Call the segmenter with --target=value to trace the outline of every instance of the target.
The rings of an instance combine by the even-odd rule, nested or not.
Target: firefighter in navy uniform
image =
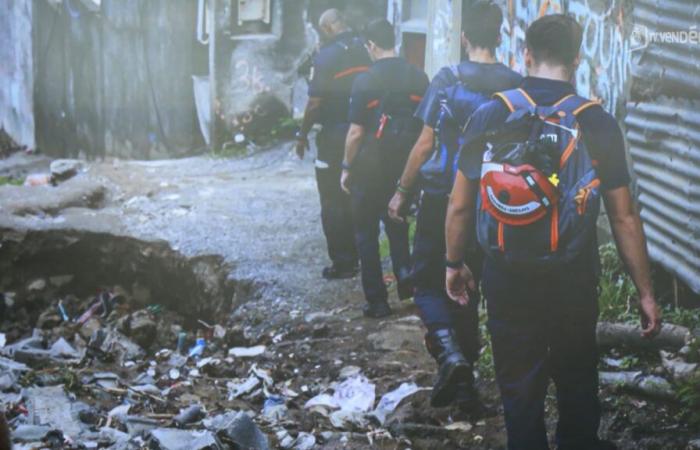
[[[351,123],[346,142],[341,181],[344,190],[351,195],[357,246],[360,256],[362,283],[367,304],[364,311],[366,316],[377,318],[389,315],[391,310],[387,302],[388,294],[384,283],[378,243],[381,221],[389,241],[393,270],[397,280],[399,299],[412,297],[412,290],[407,281],[410,270],[410,252],[408,238],[408,224],[395,222],[388,219],[386,206],[394,191],[396,184],[409,153],[420,132],[421,122],[412,116],[428,85],[428,78],[423,72],[395,54],[394,29],[386,20],[380,19],[369,24],[362,33],[371,57],[375,61],[369,71],[359,76],[354,83],[350,102],[349,119]]]
[[[314,59],[309,90],[309,100],[307,104],[301,129],[297,134],[296,152],[301,159],[309,146],[307,136],[314,123],[320,123],[323,129],[318,133],[316,141],[318,152],[316,162],[316,176],[321,205],[321,218],[331,264],[323,270],[322,276],[327,279],[351,278],[357,274],[358,257],[354,240],[350,202],[341,190],[339,184],[345,137],[349,126],[347,118],[351,88],[357,75],[367,71],[371,62],[361,39],[349,28],[338,10],[330,9],[322,14],[319,25],[325,44]]]
[[[415,115],[424,123],[422,133],[412,151],[389,207],[389,216],[396,221],[404,221],[407,207],[415,191],[421,193],[413,249],[413,282],[415,286],[415,301],[428,332],[426,336],[426,345],[438,364],[438,375],[431,397],[431,405],[438,407],[454,404],[466,415],[473,416],[484,412],[473,385],[472,368],[479,356],[478,301],[472,301],[468,307],[462,307],[451,301],[444,287],[445,259],[445,216],[459,150],[459,139],[462,129],[473,112],[496,92],[516,87],[522,80],[520,75],[495,60],[495,49],[500,43],[500,30],[503,18],[500,8],[488,0],[483,0],[474,3],[464,11],[462,43],[469,59],[458,65],[445,67],[437,73]],[[468,259],[476,269],[480,267],[481,254],[472,244]]]

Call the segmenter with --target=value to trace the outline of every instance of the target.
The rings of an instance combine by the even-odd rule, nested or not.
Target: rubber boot
[[[440,329],[426,335],[426,342],[429,351],[437,361],[438,365],[438,370],[437,379],[432,391],[431,400],[431,406],[436,407],[442,407],[450,405],[455,400],[456,386],[458,382],[472,378],[472,367],[462,353],[456,339],[454,330],[450,329]]]
[[[370,302],[363,307],[363,316],[370,318],[382,318],[390,316],[393,313],[389,305],[385,300],[380,302]]]
[[[400,300],[407,300],[413,298],[414,292],[413,280],[411,276],[411,271],[406,268],[401,268],[396,275],[397,283],[397,294]]]

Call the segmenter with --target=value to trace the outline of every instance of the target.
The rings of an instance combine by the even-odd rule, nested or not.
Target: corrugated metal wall
[[[696,292],[700,293],[700,45],[697,35],[700,18],[700,3],[691,1],[665,0],[639,0],[634,7],[634,29],[633,33],[631,102],[627,105],[626,127],[630,153],[637,178],[637,187],[652,258],[686,283]],[[657,32],[672,32],[676,34],[661,36]]]

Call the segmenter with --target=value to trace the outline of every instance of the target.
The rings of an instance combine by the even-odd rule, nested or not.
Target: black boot
[[[400,300],[406,300],[411,299],[414,295],[414,289],[413,280],[411,276],[411,270],[403,268],[398,271],[396,275],[397,283],[397,293]]]
[[[472,367],[464,357],[456,340],[454,331],[451,329],[440,329],[428,334],[426,341],[430,352],[438,363],[438,376],[431,395],[431,406],[436,407],[442,407],[447,406],[455,400],[456,384],[460,381],[473,379]]]
[[[363,307],[363,313],[365,317],[372,318],[383,318],[391,315],[392,311],[390,307],[386,301],[380,302],[371,302]]]
[[[324,268],[322,272],[323,278],[328,280],[345,279],[352,278],[356,276],[358,272],[358,267],[356,264],[352,265],[340,265],[335,264]]]
[[[478,393],[473,384],[473,377],[470,377],[466,380],[456,382],[456,390],[454,399],[454,403],[459,411],[459,420],[475,421],[483,418],[496,416],[498,412],[495,408],[485,405],[482,401]]]

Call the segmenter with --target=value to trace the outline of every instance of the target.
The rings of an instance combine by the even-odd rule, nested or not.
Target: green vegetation
[[[677,396],[682,406],[681,415],[682,420],[692,427],[700,427],[700,375],[696,375],[688,380],[678,383],[677,388]]]
[[[634,321],[638,319],[637,312],[634,306],[636,291],[635,287],[631,279],[626,273],[622,262],[619,257],[616,249],[613,244],[607,244],[600,247],[601,267],[601,275],[599,287],[599,298],[600,316],[601,320],[618,321]]]
[[[281,117],[274,126],[264,132],[258,131],[245,135],[246,141],[241,143],[236,143],[233,141],[229,141],[223,144],[222,148],[213,151],[212,156],[219,158],[239,158],[247,155],[251,152],[249,148],[249,142],[261,147],[267,146],[277,141],[293,138],[295,132],[298,128],[301,122],[291,117]]]
[[[380,240],[380,256],[381,260],[384,260],[390,256],[390,248],[388,239],[385,234],[382,234]],[[409,227],[409,243],[413,243],[414,238],[415,234],[416,222],[414,217],[408,217]]]
[[[4,176],[0,176],[0,186],[7,185],[17,186],[21,186],[23,184],[23,180],[16,178],[8,177]]]
[[[479,310],[479,314],[480,318],[479,323],[481,342],[482,346],[479,358],[476,364],[477,370],[482,378],[491,380],[495,379],[495,371],[494,364],[491,341],[491,337],[487,329],[487,313],[482,302],[482,305]]]

